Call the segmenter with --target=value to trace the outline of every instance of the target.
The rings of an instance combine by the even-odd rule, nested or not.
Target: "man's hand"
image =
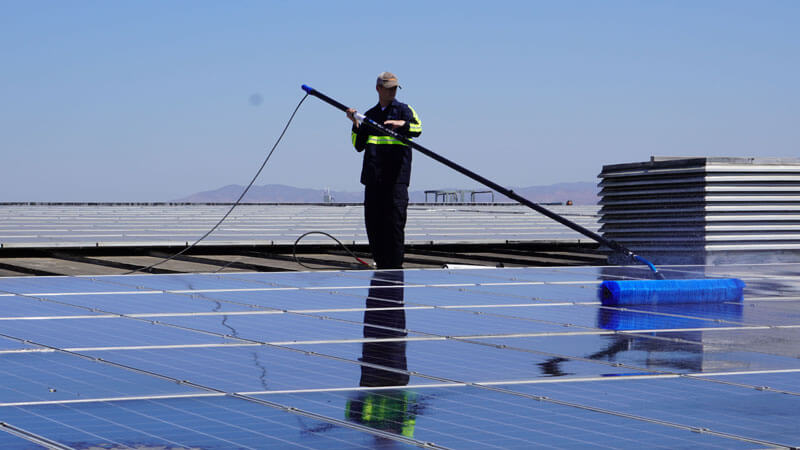
[[[396,129],[401,127],[405,125],[406,121],[402,120],[386,120],[384,123],[385,126],[389,126],[393,129]]]
[[[346,114],[347,116],[353,123],[356,128],[359,127],[359,123],[355,116],[355,115],[357,111],[354,108],[350,108],[346,110]]]

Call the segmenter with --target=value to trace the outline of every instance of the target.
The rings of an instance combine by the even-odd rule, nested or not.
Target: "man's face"
[[[385,100],[390,101],[395,98],[397,90],[397,86],[390,88],[385,88],[377,84],[376,89],[380,100]]]

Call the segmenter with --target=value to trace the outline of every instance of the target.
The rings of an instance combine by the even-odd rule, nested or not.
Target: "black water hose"
[[[203,235],[192,243],[176,253],[148,266],[143,267],[124,273],[127,275],[150,270],[175,258],[182,255],[192,249],[217,229],[228,217],[241,202],[243,198],[254,184],[284,136],[300,107],[309,94],[306,94],[299,102],[292,113],[279,136],[259,168],[249,183],[233,204],[216,224]]]

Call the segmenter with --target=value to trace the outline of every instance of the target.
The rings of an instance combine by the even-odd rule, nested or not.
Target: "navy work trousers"
[[[404,230],[407,217],[408,195],[408,186],[404,184],[394,184],[390,185],[366,185],[365,190],[364,207],[365,223],[371,252],[378,269],[401,269],[404,257]]]

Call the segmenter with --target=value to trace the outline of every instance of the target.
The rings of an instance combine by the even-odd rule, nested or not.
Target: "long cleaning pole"
[[[615,241],[606,238],[539,205],[496,183],[464,167],[391,130],[359,113],[357,117],[364,124],[378,131],[399,140],[429,157],[486,186],[588,237],[632,259],[647,265],[658,279],[663,279],[663,276],[652,263]],[[309,94],[319,98],[329,104],[342,111],[347,111],[348,107],[303,83],[302,89]]]

